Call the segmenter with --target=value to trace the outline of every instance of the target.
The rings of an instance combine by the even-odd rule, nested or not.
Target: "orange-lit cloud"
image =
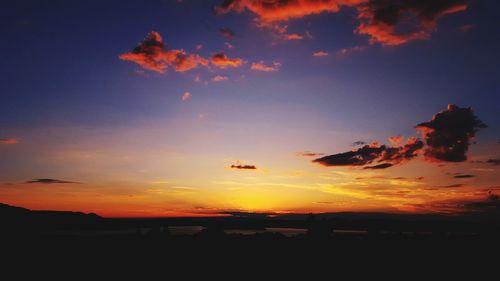
[[[226,76],[217,75],[213,77],[212,80],[212,81],[216,82],[220,82],[229,80],[230,79]]]
[[[242,65],[244,62],[242,59],[238,58],[231,58],[227,57],[224,53],[218,53],[214,55],[213,55],[211,59],[212,64],[220,68],[234,67],[238,67]]]
[[[253,70],[267,72],[274,72],[279,70],[281,66],[282,65],[278,62],[273,62],[273,64],[269,66],[265,65],[263,61],[261,61],[257,63],[252,63],[251,68],[251,70]]]
[[[185,102],[189,100],[191,97],[192,96],[190,92],[186,91],[186,93],[185,91],[181,98],[181,100]]]
[[[342,6],[350,7],[355,6],[368,1],[368,0],[295,0],[290,1],[274,0],[227,0],[215,8],[216,14],[225,14],[231,12],[241,13],[247,11],[255,15],[255,21],[257,26],[271,29],[276,31],[283,40],[300,40],[305,37],[297,33],[288,33],[288,25],[282,23],[292,19],[297,19],[312,15],[324,13],[334,13],[339,11]],[[310,39],[312,37],[308,31],[306,34]]]
[[[416,128],[421,131],[427,145],[425,151],[425,156],[428,161],[437,162],[464,162],[467,158],[466,154],[472,140],[479,129],[487,126],[475,116],[471,108],[463,108],[450,104],[446,110],[434,115],[431,121],[418,124]]]
[[[18,142],[18,140],[14,139],[0,139],[0,144],[17,144]]]
[[[167,50],[162,38],[159,32],[151,31],[145,39],[136,47],[131,52],[120,55],[119,58],[122,60],[135,62],[145,69],[162,73],[169,67],[173,68],[176,72],[184,72],[198,67],[199,66],[208,66],[209,61],[196,54],[188,54],[183,50]]]
[[[315,53],[314,51],[313,56],[318,57],[325,57],[329,55],[329,53],[325,51],[318,51],[316,52]]]
[[[463,11],[467,9],[467,0],[431,1],[417,1],[373,0],[366,4],[358,6],[358,18],[361,22],[354,32],[359,34],[368,35],[370,38],[369,42],[372,44],[377,43],[384,45],[400,45],[415,40],[422,40],[430,38],[432,32],[436,30],[437,22],[442,16]],[[400,26],[411,26],[410,30],[405,32],[398,32]]]
[[[296,19],[311,15],[325,13],[331,13],[338,12],[342,6],[355,6],[368,1],[366,0],[294,0],[290,1],[274,0],[225,0],[220,6],[216,7],[216,12],[219,14],[224,14],[232,11],[240,13],[246,10],[256,15],[258,20],[263,23],[270,23],[280,21],[286,21],[292,19]]]
[[[303,38],[303,36],[295,33],[291,34],[286,34],[285,37],[286,40],[302,40]]]
[[[279,31],[276,27],[277,23],[324,13],[336,13],[343,7],[352,7],[357,9],[359,24],[354,33],[370,36],[370,44],[378,43],[385,45],[400,45],[415,40],[421,40],[430,38],[431,33],[436,30],[437,22],[443,16],[463,11],[467,9],[468,0],[429,1],[430,0],[414,1],[386,0],[291,0],[287,1],[279,0],[226,0],[215,9],[218,14],[233,12],[241,13],[247,11],[255,15],[258,26],[272,28]],[[302,35],[281,33],[285,34],[284,39],[302,39]],[[400,32],[403,25],[406,31],[410,27],[407,32]]]
[[[388,138],[389,143],[393,146],[399,146],[402,141],[404,137],[400,135],[401,136],[392,136]]]

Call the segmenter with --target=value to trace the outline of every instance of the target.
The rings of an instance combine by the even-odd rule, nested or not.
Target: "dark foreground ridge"
[[[102,218],[97,215],[71,212],[36,211],[0,204],[0,218],[3,225],[1,239],[5,256],[10,256],[12,260],[20,259],[29,264],[59,264],[67,266],[105,266],[131,264],[135,266],[157,264],[200,264],[213,263],[236,266],[262,264],[276,266],[280,263],[301,266],[317,266],[339,262],[354,262],[358,264],[389,263],[411,263],[418,260],[418,264],[439,265],[446,263],[462,263],[469,260],[476,261],[498,251],[500,242],[500,225],[497,211],[486,214],[473,214],[457,216],[433,215],[412,215],[373,213],[340,213],[309,215],[294,215],[272,216],[238,213],[228,217],[123,219]],[[491,263],[497,259],[485,259]]]

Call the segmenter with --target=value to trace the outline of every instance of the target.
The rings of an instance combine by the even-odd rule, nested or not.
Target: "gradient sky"
[[[408,1],[394,0],[297,0],[281,1],[239,0],[231,1],[165,0],[161,1],[11,1],[0,10],[2,68],[0,73],[0,202],[36,209],[71,210],[97,213],[104,216],[174,216],[211,215],[232,211],[287,213],[353,211],[419,212],[459,212],[464,203],[500,193],[500,79],[499,1],[479,0]],[[427,138],[414,126],[432,120],[435,114],[448,111],[448,103],[472,113],[488,127],[477,129],[475,136],[466,139],[466,159],[452,161],[434,156]],[[403,158],[352,165],[312,161],[322,157],[357,150],[363,147],[394,147],[399,154],[410,137],[417,137],[424,145]],[[136,48],[152,31],[156,32],[154,51],[143,43],[142,51]],[[399,144],[388,141],[391,136],[404,136]],[[389,164],[382,169],[366,169],[382,163]]]

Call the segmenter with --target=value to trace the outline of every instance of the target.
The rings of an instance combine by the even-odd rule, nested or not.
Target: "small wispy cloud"
[[[325,51],[317,51],[313,53],[313,56],[316,57],[325,57],[329,55],[329,53]]]
[[[229,80],[230,79],[226,76],[217,75],[213,77],[212,80],[212,81],[216,82],[220,82]]]
[[[16,139],[0,139],[0,144],[5,144],[9,145],[12,144],[16,144],[20,142]]]
[[[251,70],[266,72],[274,72],[279,70],[281,66],[282,65],[278,62],[273,62],[273,64],[271,65],[265,65],[263,61],[261,61],[257,63],[252,63],[251,68]]]
[[[192,96],[190,92],[186,91],[186,93],[185,91],[181,98],[181,100],[185,102],[189,100],[191,97]]]
[[[232,30],[228,28],[221,28],[219,31],[220,35],[221,35],[228,38],[234,38],[235,36],[235,32]]]
[[[320,153],[308,151],[299,151],[301,152],[296,152],[295,155],[305,157],[318,157],[326,154],[324,153]]]

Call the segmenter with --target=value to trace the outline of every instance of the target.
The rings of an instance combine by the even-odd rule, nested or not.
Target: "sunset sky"
[[[466,204],[500,192],[500,18],[500,2],[489,0],[284,0],[28,1],[6,2],[0,10],[2,65],[0,79],[0,202],[25,208],[94,212],[102,216],[117,217],[218,215],[230,211],[278,213],[309,213],[349,211],[413,212],[462,212]]]

